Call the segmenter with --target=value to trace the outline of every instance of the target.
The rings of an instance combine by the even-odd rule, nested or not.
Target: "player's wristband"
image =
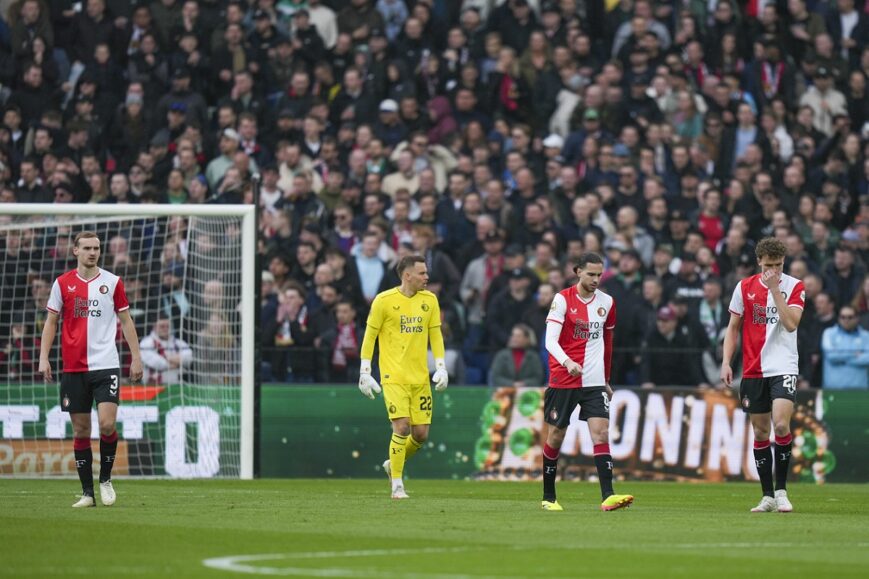
[[[446,369],[445,366],[445,359],[443,358],[436,358],[435,361],[435,365],[436,369]]]
[[[360,374],[366,374],[371,375],[371,361],[367,359],[362,359],[360,362]]]

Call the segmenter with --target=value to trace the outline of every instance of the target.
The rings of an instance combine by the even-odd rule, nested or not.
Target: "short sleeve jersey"
[[[598,289],[588,301],[581,298],[576,291],[576,287],[572,286],[556,294],[547,318],[547,323],[557,323],[562,325],[559,344],[570,359],[582,366],[584,372],[578,377],[571,377],[567,370],[550,353],[549,358],[550,375],[549,386],[553,388],[580,388],[606,385],[605,351],[604,330],[614,330],[616,318],[616,305],[613,297]]]
[[[784,375],[798,374],[797,331],[789,332],[780,322],[779,314],[772,295],[767,286],[762,283],[760,273],[741,280],[735,289],[729,307],[731,313],[743,317],[743,376],[747,378],[757,378]],[[779,288],[788,307],[805,308],[805,290],[803,282],[786,274],[782,274]]]
[[[404,296],[397,288],[379,293],[373,301],[366,325],[378,332],[379,358],[381,381],[385,383],[415,385],[428,383],[429,377],[427,360],[429,336],[429,329],[441,326],[441,318],[438,300],[434,294],[425,290],[417,292],[413,297]]]
[[[118,312],[128,309],[129,305],[122,280],[117,276],[100,268],[98,274],[90,280],[84,280],[75,269],[59,276],[53,284],[46,309],[59,315],[61,320],[61,349],[63,364],[62,372],[74,373],[120,368],[116,341],[118,329]]]

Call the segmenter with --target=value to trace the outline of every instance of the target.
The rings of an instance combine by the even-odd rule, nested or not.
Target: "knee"
[[[103,436],[107,436],[111,434],[115,431],[115,425],[113,422],[105,421],[100,421],[100,434]]]
[[[73,428],[73,434],[74,438],[85,439],[89,439],[91,434],[90,430],[90,426],[74,425]]]
[[[783,437],[787,436],[790,432],[790,426],[789,422],[782,422],[780,423],[776,423],[774,427],[775,431],[775,435],[778,437]]]
[[[408,436],[411,431],[409,423],[406,421],[394,421],[393,424],[393,432],[401,436]]]
[[[593,444],[609,444],[609,436],[608,429],[603,429],[592,434]]]
[[[755,440],[764,441],[768,440],[770,436],[770,428],[767,426],[760,427],[756,425],[754,427],[754,434]]]
[[[416,442],[421,444],[426,442],[428,439],[428,433],[424,432],[414,431],[412,434],[413,438]]]
[[[564,439],[565,431],[552,428],[548,435],[548,442],[549,446],[556,449],[560,449]]]

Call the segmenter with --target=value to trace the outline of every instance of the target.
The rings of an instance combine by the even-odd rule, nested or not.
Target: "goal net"
[[[55,381],[47,384],[38,373],[39,349],[49,293],[55,278],[77,266],[71,249],[78,231],[96,231],[101,241],[100,267],[122,278],[140,341],[145,375],[141,383],[129,383],[130,351],[118,327],[117,340],[122,373],[117,424],[119,443],[113,475],[197,478],[218,477],[253,478],[253,348],[255,227],[253,206],[87,205],[0,205],[0,295],[3,302],[0,320],[0,476],[75,476],[71,422],[59,399],[61,325],[50,356]],[[97,410],[92,411],[94,457],[99,453]]]

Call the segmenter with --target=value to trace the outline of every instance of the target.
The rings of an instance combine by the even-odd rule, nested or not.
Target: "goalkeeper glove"
[[[371,399],[374,399],[376,393],[381,393],[382,389],[375,379],[371,375],[371,361],[363,359],[360,366],[359,389],[362,393],[362,394]]]
[[[445,363],[444,359],[440,358],[436,360],[436,370],[433,375],[432,379],[435,385],[435,390],[440,392],[446,389],[448,385],[448,379],[449,381],[448,373],[445,367]]]

